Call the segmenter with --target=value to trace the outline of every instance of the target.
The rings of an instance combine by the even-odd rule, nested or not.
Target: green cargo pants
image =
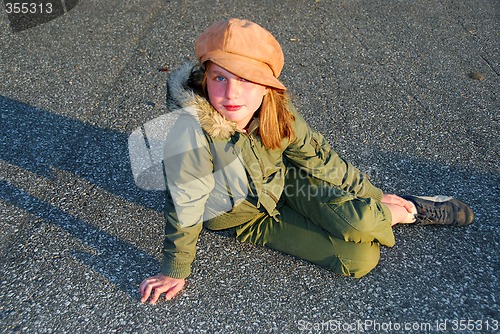
[[[323,181],[311,177],[295,168],[289,168],[286,177],[284,191],[277,209],[279,213],[275,218],[264,212],[259,212],[249,221],[236,228],[236,238],[241,241],[265,246],[298,257],[345,276],[360,277],[371,271],[378,263],[380,256],[380,245],[393,246],[395,241],[391,226],[391,215],[389,209],[378,201],[368,198],[358,198]],[[251,206],[248,201],[243,206]],[[231,213],[228,213],[226,218],[230,218]]]

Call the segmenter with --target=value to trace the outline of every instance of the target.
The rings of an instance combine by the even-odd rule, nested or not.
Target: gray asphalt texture
[[[1,115],[0,136],[0,257],[0,333],[115,333],[226,333],[409,332],[464,329],[460,332],[499,332],[499,108],[499,24],[500,2],[492,0],[388,1],[241,1],[83,0],[64,16],[30,29],[14,33],[4,12],[0,16],[1,63],[0,102]],[[284,48],[286,63],[282,77],[303,116],[331,142],[337,152],[371,175],[374,183],[389,193],[425,195],[445,194],[455,196],[470,204],[478,216],[473,225],[463,228],[396,226],[396,247],[382,249],[381,263],[362,279],[345,278],[298,259],[265,248],[239,243],[224,233],[202,232],[192,273],[185,289],[176,299],[153,306],[139,303],[138,285],[143,278],[158,273],[163,232],[162,193],[142,191],[134,185],[127,150],[127,137],[135,128],[165,112],[165,83],[168,73],[186,61],[194,61],[193,41],[210,23],[231,17],[248,18],[272,31]]]

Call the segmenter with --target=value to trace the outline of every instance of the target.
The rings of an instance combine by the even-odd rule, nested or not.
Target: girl
[[[373,269],[379,261],[381,245],[392,247],[395,241],[391,226],[401,223],[433,224],[463,226],[473,222],[473,211],[464,203],[448,197],[422,197],[385,194],[373,185],[358,169],[338,156],[320,134],[311,129],[289,101],[285,86],[277,79],[285,63],[281,47],[271,33],[255,23],[245,20],[232,19],[211,25],[194,43],[199,66],[185,65],[169,77],[167,98],[168,108],[176,114],[175,124],[165,140],[164,168],[168,188],[165,209],[166,226],[161,273],[146,279],[140,284],[141,302],[155,303],[163,292],[170,300],[183,288],[195,255],[196,243],[203,225],[212,230],[233,229],[238,240],[266,246],[301,258],[346,276],[361,277]]]

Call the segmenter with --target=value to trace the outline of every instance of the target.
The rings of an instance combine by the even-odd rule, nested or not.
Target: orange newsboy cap
[[[195,48],[196,56],[203,67],[206,61],[210,61],[230,72],[249,81],[283,90],[287,89],[278,79],[284,64],[284,57],[283,52],[279,43],[270,32],[253,22],[246,20],[242,20],[233,18],[225,21],[216,23],[207,28],[198,38],[195,43]]]

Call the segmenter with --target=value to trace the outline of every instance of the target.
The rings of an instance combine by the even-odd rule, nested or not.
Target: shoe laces
[[[431,205],[419,204],[417,210],[417,218],[423,222],[444,223],[448,220],[450,214],[449,210],[447,210],[445,205],[437,204]]]

